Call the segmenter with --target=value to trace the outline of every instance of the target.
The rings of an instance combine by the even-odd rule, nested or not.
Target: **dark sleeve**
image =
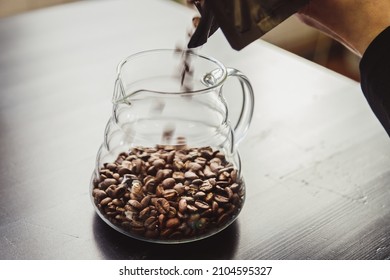
[[[381,32],[370,44],[364,54],[360,63],[361,84],[362,90],[366,98],[374,113],[390,137],[390,27]]]

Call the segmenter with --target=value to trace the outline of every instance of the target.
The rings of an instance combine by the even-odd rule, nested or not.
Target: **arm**
[[[329,35],[342,43],[358,55],[362,56],[371,41],[382,31],[390,25],[390,0],[313,0],[298,13],[298,17],[305,23],[318,29]]]
[[[352,51],[362,58],[360,63],[361,83],[363,92],[370,106],[380,122],[390,136],[390,23],[390,0],[313,0],[298,13],[298,17],[307,24],[318,29],[332,37],[343,44]]]

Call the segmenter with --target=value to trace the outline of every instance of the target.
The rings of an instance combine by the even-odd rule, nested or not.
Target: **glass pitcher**
[[[135,54],[122,61],[118,67],[113,99],[113,110],[104,133],[104,140],[97,154],[96,165],[91,181],[90,194],[97,213],[105,222],[118,231],[131,237],[151,242],[164,243],[179,243],[197,240],[213,235],[230,225],[237,217],[243,207],[245,196],[245,189],[237,146],[246,133],[252,118],[254,103],[254,97],[251,85],[247,78],[236,69],[226,67],[215,59],[196,54],[192,51],[164,50],[152,50]],[[229,76],[239,78],[243,96],[241,113],[238,120],[234,126],[230,123],[228,107],[223,95],[223,86]]]

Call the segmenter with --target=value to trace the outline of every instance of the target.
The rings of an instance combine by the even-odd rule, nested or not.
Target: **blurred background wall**
[[[324,66],[350,78],[359,81],[358,62],[358,58],[338,43],[317,31],[305,25],[294,17],[291,17],[266,35],[262,37],[262,39],[273,44],[307,59]],[[87,0],[0,0],[0,18],[16,15],[20,13],[27,12],[33,10],[66,3]],[[175,1],[184,4],[187,0],[161,0],[164,1]],[[146,0],[137,0],[140,1],[148,1]]]

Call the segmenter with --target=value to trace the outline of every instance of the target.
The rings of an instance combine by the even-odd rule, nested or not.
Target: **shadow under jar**
[[[104,140],[98,152],[90,188],[91,198],[98,214],[107,224],[122,233],[134,238],[146,241],[160,243],[180,243],[193,241],[213,235],[230,225],[237,217],[243,206],[245,198],[245,187],[241,172],[240,159],[237,149],[238,142],[245,136],[253,114],[254,98],[252,88],[247,78],[236,69],[226,68],[219,62],[214,59],[196,54],[191,51],[153,50],[134,54],[119,64],[113,99],[113,111],[105,129]],[[229,118],[227,104],[223,96],[223,85],[227,78],[232,76],[238,78],[243,96],[241,112],[236,125],[232,127]]]

